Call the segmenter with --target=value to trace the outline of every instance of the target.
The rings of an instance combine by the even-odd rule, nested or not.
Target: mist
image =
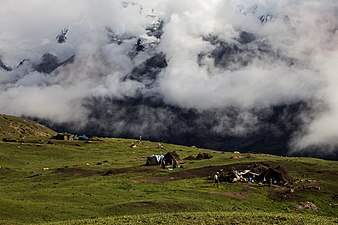
[[[28,1],[20,0],[0,1],[0,113],[28,117],[42,121],[53,127],[67,126],[69,130],[76,132],[87,132],[98,135],[136,137],[140,135],[160,140],[171,140],[184,144],[191,144],[199,140],[202,147],[215,147],[221,150],[229,150],[243,140],[251,140],[272,133],[274,147],[279,140],[280,148],[268,151],[278,154],[281,148],[285,149],[282,154],[302,154],[331,157],[338,154],[338,64],[338,2],[334,0],[242,1],[165,0],[105,1],[62,0],[56,1],[34,0]],[[203,141],[208,138],[218,143],[203,146]],[[65,31],[64,40],[57,39]]]

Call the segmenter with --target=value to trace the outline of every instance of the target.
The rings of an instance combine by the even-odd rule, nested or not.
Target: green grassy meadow
[[[90,142],[78,141],[50,141],[48,137],[35,137],[25,141],[9,143],[0,141],[0,224],[173,224],[338,224],[338,165],[336,161],[332,161],[310,158],[282,157],[260,154],[240,154],[240,159],[233,159],[234,154],[164,143],[164,154],[168,151],[176,151],[181,159],[191,155],[195,156],[199,153],[211,153],[214,158],[202,160],[184,160],[183,168],[178,168],[171,171],[155,166],[145,166],[146,156],[161,153],[156,142],[111,138],[100,138]],[[243,183],[221,183],[218,189],[214,184],[212,178],[215,168],[249,162],[268,162],[272,167],[281,165],[297,180],[292,187],[295,191],[289,193],[290,187],[285,187]],[[317,208],[298,208],[304,202],[312,202]],[[198,172],[204,168],[211,168],[206,172]],[[133,142],[137,148],[130,147]]]

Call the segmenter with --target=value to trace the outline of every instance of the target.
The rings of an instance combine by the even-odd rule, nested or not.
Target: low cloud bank
[[[102,1],[62,0],[54,2],[38,0],[25,1],[14,0],[1,3],[0,14],[0,113],[38,118],[61,124],[66,123],[75,124],[78,130],[88,125],[88,121],[95,121],[101,128],[118,135],[138,128],[138,133],[147,132],[151,135],[159,132],[172,133],[170,126],[177,119],[182,122],[182,112],[193,111],[200,115],[193,124],[207,124],[201,120],[215,121],[204,128],[216,134],[237,137],[250,135],[265,126],[264,115],[269,115],[275,106],[306,103],[308,109],[292,114],[299,122],[288,141],[290,153],[302,153],[310,150],[323,155],[336,154],[338,141],[338,84],[337,80],[338,68],[338,3],[333,0],[321,1],[317,0],[303,1],[296,0],[282,1],[226,1],[214,0],[210,1],[176,0]],[[143,119],[141,123],[127,116],[122,116],[120,110],[132,99],[139,99],[162,102],[160,107],[154,103],[136,104],[134,110]],[[65,42],[58,43],[57,37],[66,27]],[[115,118],[108,122],[109,118],[98,116],[101,112]],[[101,99],[99,110],[93,104]],[[203,118],[202,113],[214,118]],[[285,126],[290,122],[286,115]],[[186,129],[183,124],[176,129]],[[46,73],[46,66],[51,70]]]

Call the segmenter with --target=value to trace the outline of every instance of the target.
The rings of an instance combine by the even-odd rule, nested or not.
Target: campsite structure
[[[67,133],[67,132],[63,133],[59,133],[57,134],[53,137],[52,138],[52,139],[59,140],[74,140],[75,135]]]
[[[289,175],[287,171],[280,166],[273,168],[267,167],[269,166],[262,164],[256,163],[245,168],[233,168],[229,169],[227,173],[224,173],[224,170],[222,169],[216,172],[218,176],[220,182],[248,182],[252,183],[253,182],[262,183],[267,183],[270,185],[285,185],[289,184],[295,180]]]
[[[279,166],[275,168],[269,168],[262,172],[257,178],[258,181],[263,182],[269,182],[270,185],[275,184],[285,185],[293,181],[293,178],[289,175],[288,174],[286,170]]]
[[[147,156],[146,165],[149,166],[156,165],[160,165],[162,162],[164,158],[164,156],[162,155],[150,155],[152,156]]]
[[[160,165],[161,167],[165,168],[168,166],[172,166],[170,167],[174,168],[178,167],[178,165],[183,163],[178,154],[174,151],[175,152],[168,152],[164,155],[152,155],[147,157],[146,164],[148,166],[156,165]]]

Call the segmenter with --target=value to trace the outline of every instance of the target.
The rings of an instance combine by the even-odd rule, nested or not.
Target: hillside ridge
[[[36,122],[29,119],[14,116],[6,115],[0,115],[0,138],[3,139],[9,138],[13,139],[31,137],[44,137],[51,136],[56,133],[55,132],[49,128]]]

